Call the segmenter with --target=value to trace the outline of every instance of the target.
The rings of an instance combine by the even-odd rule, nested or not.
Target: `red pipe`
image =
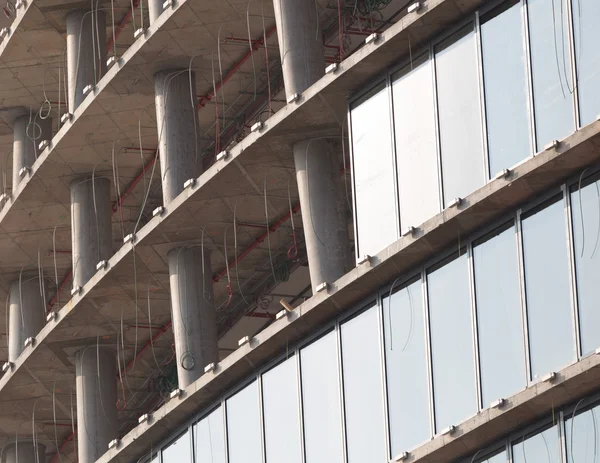
[[[114,33],[114,39],[118,38],[120,34],[123,30],[127,23],[131,20],[133,13],[133,9],[139,6],[140,0],[135,0],[133,4],[133,8],[130,8],[125,16],[121,21],[117,29]],[[106,46],[106,51],[109,52],[112,48],[114,44],[113,35],[111,34]]]
[[[264,44],[264,37],[262,37],[253,43],[252,47],[227,73],[219,84],[207,95],[201,98],[198,104],[198,109],[203,107],[215,96],[215,92],[218,92],[231,78],[240,68],[252,55],[256,51]],[[273,35],[276,31],[276,26],[274,26],[265,33],[267,39]]]
[[[147,349],[151,347],[154,342],[164,334],[168,331],[172,324],[172,321],[167,322],[156,334],[154,334],[150,341],[149,341],[138,351],[136,355],[122,370],[121,374],[128,372],[132,367],[135,362]]]
[[[56,303],[58,299],[60,293],[68,283],[72,277],[73,273],[71,269],[61,282],[58,287],[56,293],[53,297],[49,303],[49,307],[48,311],[51,311],[53,307]]]
[[[114,204],[112,208],[113,212],[116,213],[122,205],[126,198],[131,194],[133,190],[141,180],[145,174],[154,164],[157,158],[156,154],[145,164],[142,170],[132,181]]]
[[[292,214],[300,210],[300,202],[292,208],[293,209],[269,227],[269,229],[262,234],[248,247],[229,263],[229,270],[235,268],[240,261],[245,258],[248,254],[265,240],[269,234],[274,232],[282,225],[290,219]],[[216,284],[223,276],[227,274],[227,267],[215,275],[212,279]]]
[[[73,440],[76,435],[76,431],[72,431],[67,437],[60,446],[57,452],[54,456],[51,461],[51,463],[56,463],[59,456],[59,453]]]

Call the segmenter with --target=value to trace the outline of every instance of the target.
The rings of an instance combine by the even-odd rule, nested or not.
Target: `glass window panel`
[[[195,463],[226,463],[224,427],[223,409],[220,407],[194,425],[193,433],[194,437],[194,444],[196,459]]]
[[[430,438],[429,395],[427,361],[422,284],[420,279],[393,294],[390,301],[389,295],[383,298],[383,312],[386,365],[391,448],[393,457],[414,447]]]
[[[467,255],[463,254],[428,274],[428,282],[434,398],[436,433],[451,425],[455,425],[477,412],[471,309],[470,304],[469,276]]]
[[[597,307],[600,299],[600,287],[598,283],[600,279],[600,183],[596,180],[571,194],[572,207],[574,250],[576,270],[576,278],[579,314],[579,318],[582,354],[586,355],[594,352],[596,348],[600,346],[600,312]]]
[[[522,228],[529,340],[531,365],[531,375],[534,380],[548,373],[559,369],[574,360],[575,353],[572,322],[567,248],[566,241],[566,228],[563,201],[560,199],[547,206],[543,205],[532,212],[533,214],[523,219]]]
[[[553,140],[564,138],[573,132],[575,128],[572,97],[571,93],[573,85],[570,68],[570,51],[568,33],[569,27],[564,2],[560,1],[536,0],[528,0],[529,22],[534,102],[534,109],[536,124],[537,152]]]
[[[511,224],[486,237],[474,246],[474,268],[481,377],[483,406],[487,407],[492,401],[510,396],[526,386],[526,371],[520,297],[518,261],[515,226]]]
[[[481,33],[488,143],[490,170],[491,176],[518,163],[530,154],[529,118],[528,111],[528,86],[526,74],[526,57],[524,48],[523,27],[520,0],[511,0],[482,18]]]
[[[341,325],[342,354],[348,463],[381,462],[386,462],[384,415],[382,393],[381,361],[379,347],[379,328],[377,308],[373,307]]]
[[[353,151],[353,170],[359,255],[374,255],[396,240],[399,235],[399,230],[396,203],[395,175],[390,118],[390,105],[387,87],[380,87],[351,108],[351,116]]]
[[[597,463],[600,452],[600,443],[599,426],[600,422],[599,407],[594,408],[578,414],[565,420],[565,433],[568,463]]]
[[[261,426],[258,399],[258,387],[255,381],[237,393],[226,401],[229,463],[262,463]]]
[[[487,458],[475,460],[476,463],[507,463],[508,461],[506,451],[502,451],[502,452],[497,454],[493,456],[485,457]]]
[[[436,47],[435,51],[438,97],[440,136],[442,160],[444,203],[449,204],[457,197],[464,197],[484,184],[484,163],[478,69],[477,58],[477,50],[473,25],[468,25]]]
[[[301,450],[299,418],[299,405],[296,358],[292,357],[262,375],[262,380],[266,457],[266,462],[276,462],[301,463]]]
[[[401,223],[404,228],[419,225],[440,211],[440,202],[438,172],[432,66],[428,55],[423,55],[394,75],[392,87],[394,104],[395,139],[397,157]]]
[[[189,431],[187,431],[163,449],[162,458],[163,463],[192,463],[192,449]]]
[[[326,335],[304,348],[300,351],[302,386],[305,447],[306,463],[342,463],[343,459],[340,395],[338,373],[338,359],[336,333],[332,332]]]
[[[580,118],[582,126],[593,122],[600,111],[600,89],[598,85],[600,78],[600,51],[595,44],[600,43],[600,30],[597,26],[600,22],[600,3],[596,0],[573,0],[574,35],[575,41],[575,52],[577,67]]]
[[[558,426],[555,426],[531,436],[520,439],[513,446],[513,463],[561,463],[561,446]]]

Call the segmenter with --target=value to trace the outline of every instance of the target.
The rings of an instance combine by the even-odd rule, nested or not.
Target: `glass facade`
[[[411,59],[390,71],[386,79],[357,97],[349,109],[351,123],[357,257],[375,254],[394,242],[401,231],[420,225],[459,197],[464,198],[501,172],[544,150],[551,141],[564,139],[578,128],[595,121],[600,111],[600,49],[595,46],[599,38],[600,3],[595,0],[508,0],[504,2],[492,2],[467,18],[453,30],[435,40],[422,50],[411,50]]]
[[[173,463],[293,461],[299,463],[385,462],[422,444],[452,425],[457,425],[499,399],[506,398],[539,381],[542,376],[565,367],[600,347],[595,306],[598,268],[593,257],[599,250],[600,173],[589,170],[589,175],[574,179],[461,241],[461,247],[448,250],[408,274],[402,276],[357,307],[259,371],[247,385],[227,395],[162,451],[163,459]],[[550,462],[583,461],[596,448],[595,411],[578,405],[574,418],[562,415],[549,425],[510,440],[505,451],[497,448],[467,461],[500,463],[510,456],[512,462]],[[575,456],[565,461],[562,435]]]

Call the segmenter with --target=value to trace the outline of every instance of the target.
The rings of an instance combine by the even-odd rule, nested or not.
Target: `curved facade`
[[[4,170],[13,162],[13,183],[3,183],[0,238],[16,243],[0,249],[0,291],[11,292],[8,337],[12,349],[0,380],[0,437],[3,463],[57,463],[65,458],[84,462],[229,463],[504,462],[593,463],[597,452],[600,367],[597,301],[600,295],[600,170],[596,153],[600,142],[600,54],[595,46],[600,9],[594,0],[429,0],[406,5],[402,1],[339,3],[274,0],[260,10],[204,0],[119,4],[84,11],[34,1],[13,5],[14,24],[0,33],[0,85],[6,69],[28,93],[0,103],[24,124],[13,126]],[[30,134],[46,110],[58,132],[52,136]],[[49,93],[45,81],[58,62],[58,94]],[[38,293],[40,297],[21,297],[24,280]],[[42,327],[28,323],[41,310],[47,317]],[[31,43],[48,40],[45,56]]]

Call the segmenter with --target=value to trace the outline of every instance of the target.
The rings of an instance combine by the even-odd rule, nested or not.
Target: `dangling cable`
[[[297,237],[294,222],[294,212],[292,207],[290,187],[289,177],[288,179],[288,183],[287,187],[288,191],[288,200],[290,219],[292,229],[293,245],[288,249],[287,254],[288,258],[291,260],[295,259],[298,255]]]
[[[219,26],[218,35],[218,40],[217,44],[218,52],[218,60],[220,77],[221,93],[221,104],[223,117],[225,117],[226,112],[225,103],[224,85],[225,83],[223,79],[223,72],[222,68],[221,53],[220,44],[221,46],[220,37],[221,30],[223,23]],[[219,134],[219,138],[222,136]]]
[[[262,4],[262,18],[263,36],[263,40],[265,51],[266,66],[267,78],[268,98],[269,110],[269,117],[274,114],[272,106],[271,84],[270,77],[270,69],[268,48],[266,31],[264,9],[264,0],[263,0]]]
[[[227,253],[227,231],[228,227],[225,227],[224,232],[224,253],[226,269],[226,273],[228,282],[226,288],[228,296],[228,300],[225,308],[227,308],[231,302],[233,294],[231,285],[231,281],[229,267],[229,263]]]
[[[250,5],[253,0],[250,0],[248,3],[246,12],[247,26],[248,35],[249,51],[252,63],[253,75],[254,89],[253,102],[256,101],[257,93],[257,79],[255,63],[254,58],[254,51],[251,34],[250,25],[250,20],[249,11]],[[282,62],[283,65],[283,59]]]
[[[275,285],[277,282],[277,276],[276,278],[274,267],[272,255],[270,235],[271,231],[269,220],[268,210],[267,195],[267,177],[265,174],[264,183],[264,196],[265,216],[265,220],[267,229],[266,233],[267,235],[267,239],[269,255],[270,264]]]
[[[147,295],[148,317],[151,349],[154,361],[158,368],[161,375],[163,375],[163,372],[158,361],[157,360],[154,347],[154,337],[152,329],[151,307],[150,294],[150,280],[148,283]]]

